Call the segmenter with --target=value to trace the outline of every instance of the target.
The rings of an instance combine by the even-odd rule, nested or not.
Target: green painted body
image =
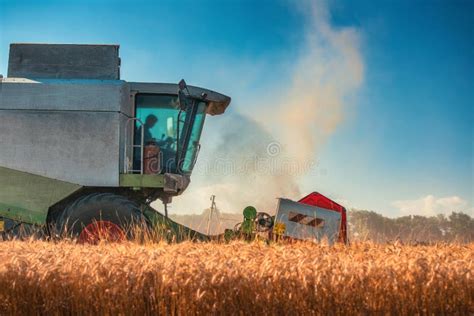
[[[4,217],[12,220],[40,226],[45,225],[50,207],[61,201],[82,188],[82,186],[10,169],[6,168],[0,167],[0,218]],[[209,237],[177,223],[161,214],[150,206],[146,205],[142,205],[143,211],[152,224],[153,231],[167,240],[179,242],[185,240],[193,240],[208,241]],[[148,188],[162,188],[164,184],[164,180],[163,175],[150,175],[129,174],[120,176],[120,187]]]
[[[0,166],[0,217],[8,218],[17,221],[38,225],[45,225],[50,207],[63,200],[83,187],[79,185],[6,168]],[[120,187],[147,188],[153,188],[158,189],[164,187],[164,179],[163,175],[150,175],[128,174],[120,176]]]
[[[0,216],[15,220],[32,224],[42,225],[46,223],[49,208],[53,205],[80,189],[81,186],[74,184],[10,169],[6,168],[0,167]]]
[[[254,232],[255,228],[255,220],[257,216],[257,211],[255,207],[251,206],[247,206],[243,211],[244,220],[241,225],[241,231],[243,234],[250,235]]]
[[[82,186],[6,168],[0,167],[0,218],[2,217],[17,221],[40,226],[45,225],[50,207],[56,204],[82,188]],[[212,238],[173,221],[160,213],[148,205],[142,205],[143,212],[150,221],[154,233],[169,241],[178,242],[186,240],[210,241]],[[129,174],[120,176],[120,186],[138,188],[162,188],[164,184],[164,179],[162,175],[149,175]],[[251,234],[254,229],[254,212],[244,212],[250,218],[245,218],[241,228],[244,234]]]
[[[155,175],[141,174],[120,174],[120,187],[145,188],[164,188],[164,175],[160,174]]]

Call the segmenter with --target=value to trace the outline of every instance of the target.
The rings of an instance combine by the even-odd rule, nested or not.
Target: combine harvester
[[[94,243],[101,239],[116,241],[130,237],[129,227],[133,224],[142,224],[167,239],[178,241],[185,239],[211,240],[222,236],[206,236],[168,219],[167,205],[172,199],[186,190],[200,149],[200,136],[206,116],[223,114],[230,103],[230,97],[205,89],[186,85],[184,79],[179,84],[128,82],[120,79],[119,45],[25,44],[11,44],[7,78],[0,77],[0,233],[2,237],[35,234],[42,236],[70,236],[82,242]],[[244,209],[244,221],[234,230],[225,233],[227,239],[243,235],[250,239],[263,232],[284,238],[303,239],[320,239],[324,237],[347,242],[345,211],[343,207],[319,194],[313,193],[297,203],[281,198],[275,218],[252,207]],[[152,208],[149,204],[159,199],[166,206],[164,215]]]
[[[104,235],[113,240],[122,239],[127,235],[126,227],[133,223],[145,222],[148,226],[161,227],[175,239],[207,237],[175,223],[152,208],[150,202],[160,199],[165,205],[187,188],[200,148],[200,136],[206,116],[223,114],[232,98],[210,90],[186,85],[183,79],[179,84],[128,82],[120,79],[119,45],[11,44],[8,67],[8,78],[0,78],[0,229],[3,236],[36,231],[46,235],[66,232],[82,241],[93,241]]]

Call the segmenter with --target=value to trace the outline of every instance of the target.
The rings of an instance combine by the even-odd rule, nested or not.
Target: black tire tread
[[[122,216],[125,220],[129,213],[130,219],[146,220],[141,211],[139,205],[123,196],[111,193],[93,193],[79,198],[69,205],[60,216],[57,222],[57,228],[61,235],[66,232],[72,232],[74,225],[76,225],[75,221],[70,219],[78,218],[76,221],[85,215],[91,217],[91,209],[95,206],[105,206],[108,210],[96,210],[99,211],[110,212],[112,207],[116,212],[115,217],[119,218],[119,209]],[[113,217],[115,216],[107,213],[105,213]]]

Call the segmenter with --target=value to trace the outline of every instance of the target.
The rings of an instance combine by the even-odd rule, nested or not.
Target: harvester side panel
[[[133,110],[130,101],[130,90],[129,86],[126,82],[117,80],[58,80],[46,79],[39,81],[21,78],[5,78],[0,80],[0,110],[4,109],[11,110],[42,110],[65,111],[102,111],[121,112],[129,116],[133,116]]]
[[[0,148],[9,148],[0,152],[0,165],[4,167],[86,186],[119,186],[119,113],[107,112],[17,111],[1,110],[0,119]]]
[[[26,79],[16,79],[8,78],[0,81],[0,162],[0,166],[85,186],[119,186],[119,173],[123,168],[123,139],[125,123],[133,111],[130,102],[130,92],[128,84],[122,81],[78,80],[44,80],[40,82]]]

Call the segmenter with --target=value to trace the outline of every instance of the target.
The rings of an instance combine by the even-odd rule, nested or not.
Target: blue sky
[[[378,1],[375,6],[374,1],[330,1],[327,5],[330,14],[327,22],[334,31],[351,28],[357,31],[364,68],[363,81],[343,109],[343,120],[314,154],[321,172],[316,176],[305,176],[300,181],[302,191],[321,191],[353,207],[375,210],[389,216],[398,216],[415,209],[423,215],[452,210],[472,213],[474,189],[473,154],[474,46],[474,1]],[[234,111],[250,115],[257,105],[255,101],[273,97],[289,83],[294,63],[301,54],[311,21],[302,2],[294,1],[66,1],[0,1],[0,72],[5,76],[9,42],[102,43],[119,43],[122,60],[122,78],[131,81],[176,82],[183,77],[190,83],[223,92],[233,97],[231,115]],[[207,133],[218,126],[210,122]],[[199,186],[199,179],[191,185]]]

